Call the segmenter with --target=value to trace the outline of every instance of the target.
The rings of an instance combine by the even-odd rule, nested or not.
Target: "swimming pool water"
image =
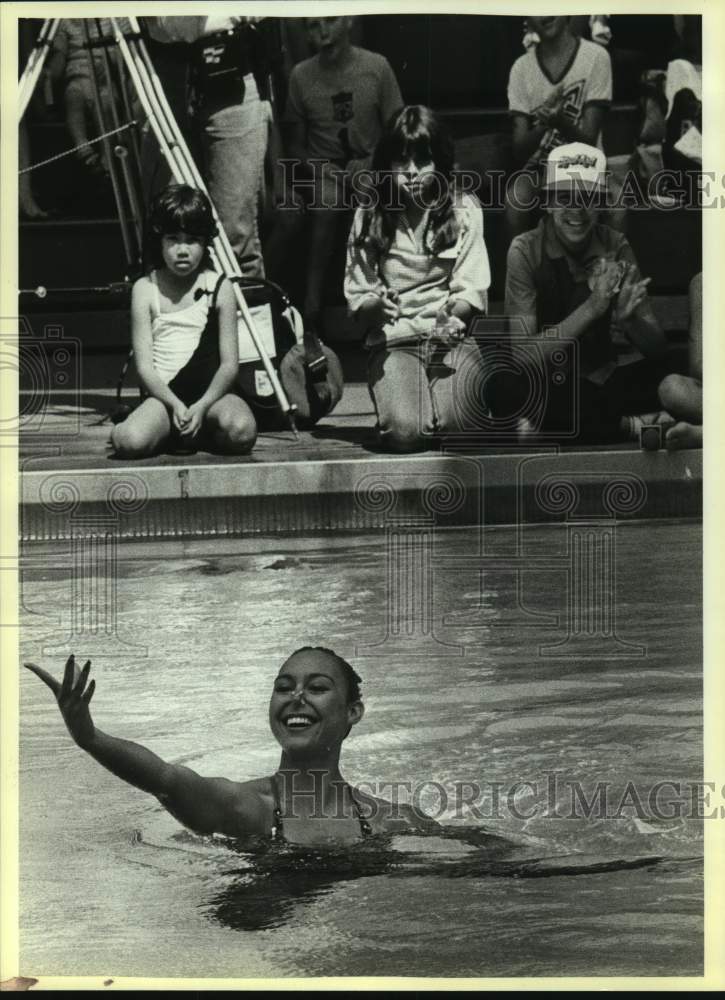
[[[654,815],[645,800],[658,781],[679,782],[684,789],[702,779],[700,524],[680,522],[623,523],[617,526],[617,632],[623,642],[646,647],[645,654],[610,659],[591,654],[542,656],[539,649],[564,637],[546,623],[567,609],[560,528],[526,527],[526,550],[542,557],[544,569],[526,571],[518,599],[514,574],[498,567],[482,576],[470,561],[472,533],[462,528],[436,537],[432,593],[435,640],[377,645],[385,635],[388,558],[385,536],[181,544],[120,550],[117,635],[128,646],[124,657],[95,658],[94,718],[98,726],[208,774],[243,779],[273,772],[279,758],[266,721],[272,677],[287,654],[302,644],[325,644],[351,660],[362,675],[366,714],[345,745],[341,767],[350,782],[407,782],[450,833],[484,828],[504,841],[409,838],[351,849],[334,858],[288,852],[256,858],[184,833],[154,800],[112,778],[71,743],[47,689],[25,671],[21,679],[21,974],[207,977],[374,975],[470,976],[567,975],[695,975],[703,970],[702,822],[686,815]],[[40,649],[69,634],[71,601],[68,561],[24,572],[21,656],[60,672],[64,655],[42,656]],[[590,796],[605,781],[609,816],[575,814],[573,786]],[[495,528],[484,536],[491,552],[506,549],[508,528]],[[642,859],[642,867],[606,869],[620,859]],[[633,788],[645,811],[631,808]]]

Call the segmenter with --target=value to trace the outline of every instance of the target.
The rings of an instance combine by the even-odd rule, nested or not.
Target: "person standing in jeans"
[[[193,73],[195,124],[201,155],[201,169],[212,201],[244,275],[248,277],[264,277],[264,268],[258,230],[258,214],[263,183],[263,173],[271,105],[260,96],[260,87],[254,75],[259,17],[186,16],[147,18],[150,36],[159,43],[188,43]]]

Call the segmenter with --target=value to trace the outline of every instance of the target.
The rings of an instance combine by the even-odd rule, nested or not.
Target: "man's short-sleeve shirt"
[[[551,79],[542,65],[538,46],[534,46],[515,61],[510,72],[508,86],[509,113],[533,116],[538,108],[547,101],[558,87],[562,87],[563,101],[563,113],[573,124],[578,125],[588,104],[608,108],[612,98],[612,74],[609,54],[602,46],[584,39],[579,39],[577,47],[563,76],[557,82]],[[536,163],[544,161],[551,150],[568,141],[553,127],[545,133],[541,143],[531,160]],[[601,136],[597,142],[601,149]]]
[[[515,237],[509,249],[507,260],[505,299],[505,315],[509,317],[532,316],[537,329],[527,331],[530,336],[538,336],[541,320],[538,301],[540,277],[545,256],[548,260],[564,259],[576,286],[589,288],[589,279],[598,259],[623,261],[632,266],[635,280],[640,280],[640,272],[631,246],[622,234],[603,224],[595,225],[586,250],[576,258],[571,256],[556,235],[551,219],[543,218],[535,229]],[[626,332],[613,320],[608,331],[614,350],[614,360],[601,366],[588,354],[586,338],[580,339],[580,375],[597,384],[603,384],[617,368],[642,360],[643,355],[630,341]],[[575,303],[572,299],[564,308],[561,316],[556,317],[556,322],[561,322],[575,309]]]
[[[372,153],[385,124],[392,114],[404,105],[393,69],[383,55],[352,46],[350,58],[343,67],[324,67],[317,55],[294,66],[290,76],[288,97],[284,117],[285,122],[304,124],[310,158],[330,159],[342,162],[365,157]]]

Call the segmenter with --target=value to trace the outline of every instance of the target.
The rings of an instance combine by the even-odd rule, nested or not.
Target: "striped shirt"
[[[356,246],[355,240],[361,230],[364,210],[357,208],[348,244],[344,290],[350,313],[354,314],[365,299],[372,294],[381,294],[386,287],[398,293],[400,316],[380,329],[369,332],[365,341],[368,347],[386,343],[425,339],[432,333],[438,312],[444,308],[449,300],[466,300],[476,311],[485,312],[487,308],[487,290],[491,281],[488,257],[483,236],[483,219],[480,203],[470,195],[465,193],[458,197],[454,210],[459,221],[459,234],[455,245],[434,254],[424,247],[411,228],[404,212],[399,213],[395,232],[389,251],[383,257],[370,245]]]

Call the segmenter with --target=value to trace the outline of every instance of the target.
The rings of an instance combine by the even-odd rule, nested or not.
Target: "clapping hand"
[[[636,279],[634,269],[630,267],[625,276],[619,291],[614,316],[615,320],[621,323],[626,322],[630,319],[647,296],[647,287],[651,279],[647,278],[639,280]]]
[[[596,262],[588,280],[588,284],[591,291],[593,300],[598,312],[602,313],[606,311],[612,298],[616,295],[619,290],[627,265],[621,262],[600,258]]]
[[[50,673],[32,663],[25,663],[26,667],[43,681],[53,692],[68,730],[75,742],[82,747],[88,747],[93,740],[95,732],[89,709],[89,705],[95,689],[95,681],[91,680],[86,689],[91,664],[90,660],[86,662],[82,670],[78,669],[72,654],[66,663],[62,682],[57,681]]]
[[[537,124],[550,125],[555,126],[562,110],[563,104],[563,89],[560,84],[549,96],[534,112],[534,117]]]

